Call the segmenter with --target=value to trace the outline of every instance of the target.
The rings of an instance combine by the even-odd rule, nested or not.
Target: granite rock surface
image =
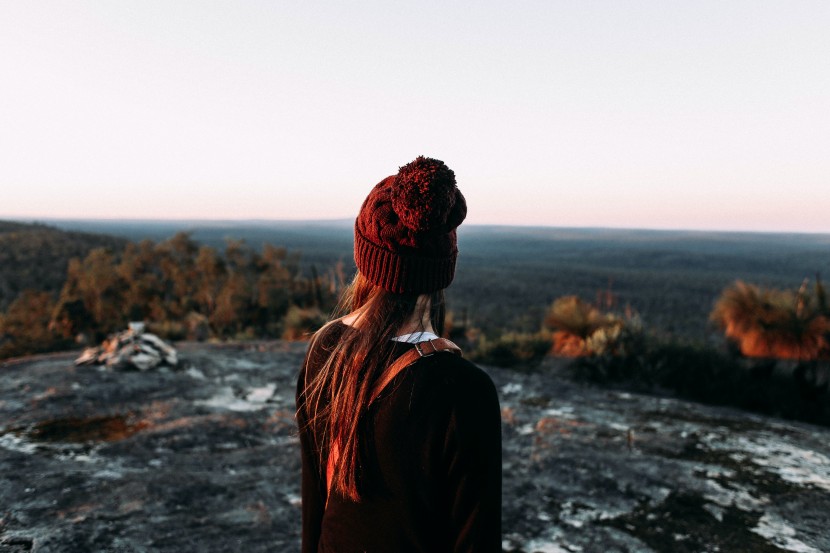
[[[179,344],[180,368],[138,372],[72,365],[77,352],[28,358],[0,364],[0,552],[299,551],[299,446],[293,417],[295,376],[306,347],[303,343],[261,342],[229,345]],[[817,553],[830,551],[830,429],[680,401],[587,387],[559,377],[555,360],[532,374],[485,367],[498,386],[503,410],[504,466],[503,551],[518,553],[603,552],[786,552]]]

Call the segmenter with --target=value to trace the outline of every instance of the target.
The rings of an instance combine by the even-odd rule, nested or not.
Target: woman
[[[501,551],[500,524],[501,492],[500,408],[494,384],[484,372],[455,353],[452,342],[438,340],[444,321],[443,291],[453,279],[457,254],[456,229],[466,216],[466,202],[455,183],[454,173],[441,161],[420,157],[374,187],[363,204],[356,220],[354,257],[359,272],[341,300],[341,316],[315,333],[298,379],[297,413],[302,449],[303,474],[302,481],[303,552]]]

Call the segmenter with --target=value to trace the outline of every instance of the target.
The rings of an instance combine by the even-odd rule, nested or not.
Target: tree
[[[224,286],[227,276],[226,265],[214,249],[208,246],[202,246],[199,250],[195,262],[195,269],[196,273],[194,295],[198,311],[209,318],[213,315],[219,294]]]
[[[123,296],[123,308],[130,321],[142,321],[152,317],[154,308],[161,304],[162,286],[160,276],[160,271],[156,264],[155,246],[152,241],[145,240],[138,244],[128,243],[122,255],[121,260],[116,269],[117,274],[127,284]]]
[[[0,315],[0,358],[30,354],[49,350],[67,344],[56,333],[51,330],[49,325],[54,305],[53,297],[47,292],[42,292],[26,289],[10,304],[8,311],[4,315]]]
[[[255,318],[256,323],[265,334],[273,336],[280,327],[280,323],[291,305],[291,296],[292,276],[283,263],[286,257],[286,249],[265,245],[262,256],[258,260],[257,269],[259,273],[255,285],[255,290],[253,295],[257,310]]]
[[[123,303],[123,295],[128,286],[116,271],[114,255],[107,249],[97,248],[91,251],[83,261],[73,258],[69,263],[67,271],[67,279],[62,289],[53,314],[53,328],[59,328],[64,335],[74,335],[80,332],[90,332],[96,335],[105,334],[125,325],[126,319]]]
[[[156,262],[160,270],[163,293],[162,297],[167,310],[166,319],[180,320],[191,310],[195,307],[194,286],[196,275],[194,260],[199,249],[197,244],[191,239],[189,233],[179,232],[171,238],[158,244],[155,249],[156,257]]]
[[[233,336],[245,327],[246,316],[251,295],[250,287],[243,274],[235,272],[230,274],[216,299],[216,307],[210,319],[211,324],[217,333],[224,336]]]

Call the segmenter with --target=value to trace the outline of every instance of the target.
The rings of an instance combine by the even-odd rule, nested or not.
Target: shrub
[[[592,305],[575,296],[566,296],[558,299],[553,303],[546,316],[543,326],[553,331],[552,335],[553,345],[552,350],[554,354],[569,357],[578,357],[590,355],[622,355],[638,347],[642,333],[642,326],[638,318],[632,314],[625,317],[610,313],[604,313]]]
[[[324,325],[327,319],[325,315],[316,307],[308,308],[302,308],[295,306],[291,306],[285,316],[284,323],[283,339],[290,340],[308,339],[315,332]]]
[[[174,340],[176,341],[185,339],[187,336],[187,331],[185,323],[181,321],[164,319],[160,321],[152,321],[147,324],[147,330],[152,333],[167,340]]]
[[[668,394],[706,403],[733,406],[768,414],[788,417],[821,424],[830,424],[830,399],[827,392],[827,367],[816,362],[777,362],[771,359],[755,360],[742,360],[709,346],[677,343],[662,343],[650,341],[641,352],[618,356],[602,355],[578,358],[570,367],[573,378],[644,392]]]
[[[822,285],[818,281],[813,294],[807,291],[806,280],[798,291],[769,289],[739,281],[725,290],[717,301],[709,319],[722,328],[726,336],[737,343],[742,354],[749,357],[766,357],[782,359],[811,360],[830,356],[830,345],[827,340],[830,335],[830,318]]]
[[[481,338],[476,348],[470,352],[469,356],[471,360],[504,368],[529,369],[538,366],[550,348],[550,342],[548,338],[540,334],[507,333],[493,340]]]
[[[50,320],[54,305],[54,300],[49,293],[27,289],[16,298],[5,314],[0,313],[0,359],[15,356],[31,354],[68,346],[71,342],[58,334],[50,327]]]

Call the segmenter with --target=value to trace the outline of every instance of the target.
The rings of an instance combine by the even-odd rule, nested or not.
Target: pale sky
[[[185,219],[316,219],[353,217],[372,185],[421,154],[444,160],[454,170],[469,207],[468,222],[570,226],[830,232],[830,1],[482,1],[470,2],[132,1],[0,1],[0,218],[24,219],[58,217]]]

